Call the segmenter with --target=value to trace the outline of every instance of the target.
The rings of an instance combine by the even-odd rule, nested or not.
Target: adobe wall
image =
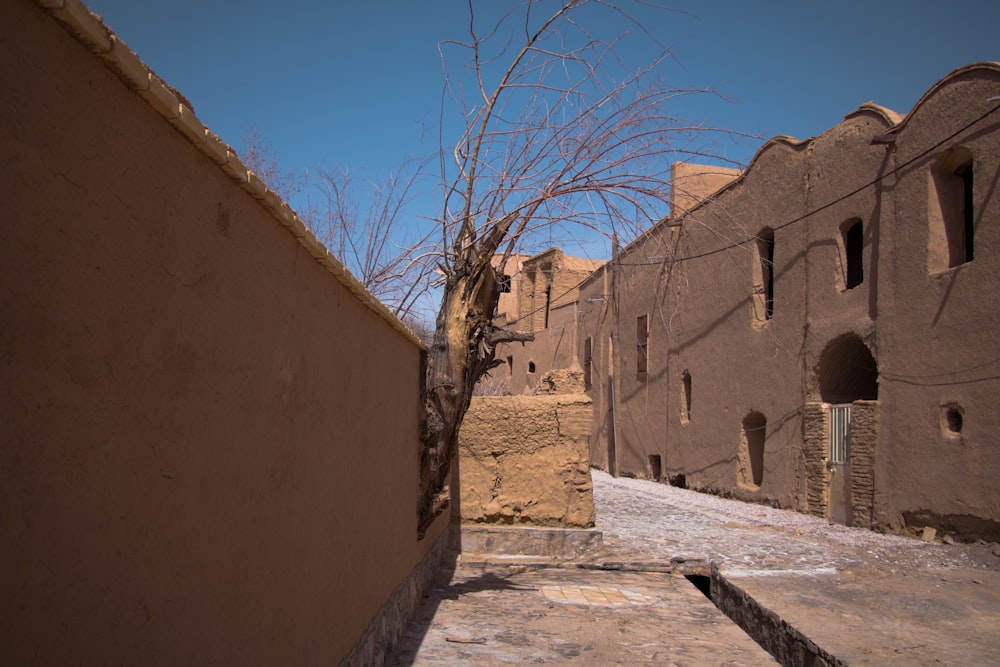
[[[3,3],[0,12],[0,75],[6,103],[0,108],[0,140],[9,168],[0,171],[0,187],[7,212],[0,230],[0,344],[4,394],[0,456],[1,625],[0,664],[331,664],[346,657],[387,601],[438,543],[448,521],[442,517],[423,541],[416,541],[420,348],[415,338],[354,292],[349,280],[335,278],[336,264],[313,257],[320,250],[298,238],[254,195],[244,168],[243,185],[166,119],[162,113],[184,114],[188,133],[198,125],[185,106],[153,108],[39,6],[22,0]],[[132,74],[144,72],[119,42],[105,42],[119,50]]]
[[[492,395],[500,390],[512,394],[530,394],[536,392],[541,377],[548,371],[578,366],[579,347],[577,318],[579,286],[602,262],[567,256],[558,248],[553,248],[530,258],[520,257],[520,272],[512,278],[512,294],[502,294],[498,307],[497,320],[500,325],[519,331],[534,333],[534,340],[527,343],[502,344],[498,347],[496,358],[506,364],[506,368],[497,368],[483,385],[490,388],[485,393]]]
[[[923,526],[934,526],[940,533],[956,530],[968,535],[1000,541],[1000,495],[996,491],[996,478],[1000,468],[1000,450],[995,443],[1000,432],[998,351],[1000,325],[1000,198],[996,192],[1000,167],[1000,114],[995,97],[1000,95],[1000,64],[964,67],[930,89],[902,123],[889,154],[899,170],[886,180],[895,213],[892,225],[881,225],[882,245],[893,250],[890,258],[885,251],[878,270],[879,304],[878,336],[880,401],[882,405],[880,452],[876,468],[877,520],[887,528],[920,531]],[[937,164],[957,149],[968,150],[973,166],[974,259],[949,268],[932,265],[929,254],[942,251],[946,241],[934,237],[931,221],[935,206],[932,173]],[[946,415],[952,405],[963,414],[960,432],[950,429]],[[941,139],[958,133],[942,145]]]
[[[608,348],[609,357],[601,356],[598,362],[613,369],[613,381],[606,397],[613,399],[611,427],[614,431],[614,455],[618,474],[650,479],[654,477],[656,456],[660,459],[661,474],[665,473],[668,419],[675,414],[667,397],[668,388],[667,349],[662,337],[668,326],[670,315],[663,307],[667,299],[670,271],[668,257],[672,255],[674,242],[670,230],[654,230],[619,256],[609,295],[608,317],[604,322],[605,330],[597,335]],[[646,350],[646,372],[639,372],[638,317],[646,317],[648,336]],[[591,319],[592,310],[584,316]]]
[[[663,478],[689,487],[826,515],[830,480],[825,471],[829,428],[819,403],[853,402],[855,417],[850,503],[853,523],[897,531],[933,526],[971,537],[1000,537],[1000,500],[991,483],[1000,467],[1000,450],[987,444],[1000,427],[1000,414],[991,408],[1000,390],[996,354],[1000,237],[995,182],[1000,169],[1000,65],[987,63],[960,69],[934,85],[906,118],[869,102],[819,137],[801,141],[778,136],[763,146],[744,173],[679,219],[667,220],[647,232],[608,265],[611,304],[587,302],[600,289],[595,280],[581,289],[579,341],[592,338],[594,351],[614,342],[615,354],[593,351],[595,415],[591,460],[625,475],[654,476],[651,457],[660,457]],[[948,267],[939,263],[949,256],[942,219],[965,205],[952,195],[946,208],[936,173],[954,181],[956,163],[968,160],[974,173],[970,193],[975,257]],[[773,239],[773,310],[766,308],[761,236]],[[637,319],[648,318],[648,368],[639,372]],[[762,456],[751,456],[748,432],[765,432]],[[873,363],[871,384],[860,380]],[[604,414],[615,419],[601,430]]]
[[[582,393],[534,396],[478,397],[473,400],[460,432],[459,461],[461,518],[465,522],[589,528],[594,525],[595,514],[587,444],[590,430],[592,401]]]
[[[753,272],[757,254],[748,239],[783,217],[800,215],[805,205],[801,185],[804,181],[803,149],[781,142],[761,154],[751,172],[713,197],[713,202],[696,209],[681,227],[662,224],[622,251],[615,267],[612,312],[616,314],[599,337],[615,336],[618,350],[615,354],[619,474],[652,477],[659,462],[661,478],[694,488],[800,508],[804,501],[799,412],[802,399],[801,385],[787,378],[799,376],[800,364],[794,353],[803,328],[805,305],[803,260],[795,248],[802,245],[800,229],[780,230],[776,235],[775,274],[782,289],[775,289],[775,316],[765,322],[754,300]],[[758,412],[768,420],[763,473],[759,484],[742,484],[743,419]],[[647,370],[639,373],[637,322],[645,316],[648,328]],[[685,373],[690,391],[690,409],[685,405]],[[774,207],[762,208],[757,202],[773,199]],[[593,309],[580,317],[590,320]]]
[[[505,383],[506,394],[530,394],[537,391],[542,377],[547,371],[578,365],[577,358],[578,350],[575,312],[575,303],[551,309],[549,328],[534,331],[534,340],[527,343],[506,343],[498,346],[496,356],[503,364],[491,371],[491,377]]]
[[[581,285],[578,299],[579,317],[579,341],[578,356],[584,376],[584,391],[594,401],[589,442],[591,464],[606,471],[615,472],[615,448],[614,377],[612,342],[611,334],[613,318],[611,306],[612,272],[609,263],[597,271]],[[584,348],[590,340],[590,360],[586,358]]]
[[[675,162],[671,167],[670,213],[672,218],[679,218],[707,199],[717,191],[734,180],[741,174],[741,170],[737,168],[704,165],[681,162]]]

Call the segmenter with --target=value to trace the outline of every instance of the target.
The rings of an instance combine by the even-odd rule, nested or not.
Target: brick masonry
[[[450,529],[442,534],[434,545],[406,579],[398,586],[377,614],[355,647],[340,663],[342,667],[358,667],[383,664],[412,620],[423,598],[436,582],[447,579],[455,569],[456,554],[449,549],[453,538]]]
[[[825,404],[816,402],[811,402],[804,405],[803,410],[804,443],[803,450],[807,483],[807,509],[810,514],[822,517],[827,516],[828,500],[827,490],[829,473],[826,467],[827,453],[828,414]]]
[[[853,518],[852,525],[867,528],[872,527],[874,502],[874,476],[879,420],[879,405],[877,401],[855,401],[852,406],[850,449],[850,458],[852,466],[851,491],[852,514]]]

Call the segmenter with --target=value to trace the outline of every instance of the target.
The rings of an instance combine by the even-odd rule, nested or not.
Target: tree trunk
[[[422,442],[419,499],[419,535],[421,539],[430,524],[449,504],[447,486],[451,463],[457,451],[458,436],[464,415],[469,407],[474,387],[493,362],[495,350],[492,321],[499,295],[495,272],[488,261],[479,263],[468,271],[452,275],[447,280],[432,345],[428,354],[425,381],[422,398],[425,414],[421,437]]]

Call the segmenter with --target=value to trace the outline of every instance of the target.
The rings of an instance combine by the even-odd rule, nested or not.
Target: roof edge
[[[895,132],[902,128],[915,113],[919,109],[932,97],[938,93],[941,89],[948,85],[955,79],[965,74],[979,70],[985,70],[1000,73],[1000,62],[994,61],[980,61],[963,66],[953,70],[935,82],[918,100],[907,114],[892,128],[892,132]]]

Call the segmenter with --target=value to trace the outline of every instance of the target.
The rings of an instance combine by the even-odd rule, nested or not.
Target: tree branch
[[[500,343],[517,342],[531,342],[535,340],[534,332],[523,332],[510,330],[499,328],[495,328],[488,335],[486,340],[491,345],[495,346]]]

